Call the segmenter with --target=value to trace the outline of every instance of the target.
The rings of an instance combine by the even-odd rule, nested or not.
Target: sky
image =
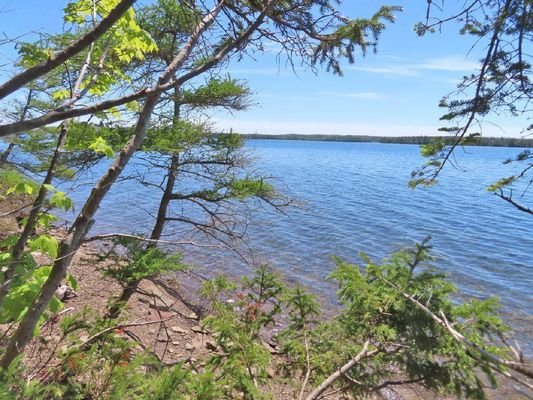
[[[418,37],[413,30],[414,24],[425,17],[426,0],[398,1],[390,4],[403,6],[404,11],[397,14],[396,22],[388,26],[381,36],[377,54],[369,53],[365,58],[359,55],[353,65],[343,65],[344,76],[340,77],[319,69],[317,73],[297,65],[294,71],[278,60],[275,45],[267,51],[228,65],[226,70],[232,77],[246,80],[253,93],[254,106],[246,111],[236,113],[218,112],[211,116],[217,129],[248,133],[279,134],[289,133],[308,134],[339,134],[397,136],[438,134],[437,129],[444,125],[438,120],[444,110],[438,107],[439,100],[454,89],[462,76],[474,72],[483,49],[482,45],[472,49],[473,39],[458,34],[459,24],[453,23],[444,26],[441,32]],[[61,28],[62,9],[67,2],[63,0],[0,0],[0,32],[11,37],[30,32],[58,32]],[[503,115],[489,117],[483,127],[483,136],[521,137],[525,122]],[[384,3],[373,0],[364,1],[344,0],[341,11],[350,17],[369,16]],[[452,10],[443,10],[446,15]],[[0,52],[6,52],[2,46]]]

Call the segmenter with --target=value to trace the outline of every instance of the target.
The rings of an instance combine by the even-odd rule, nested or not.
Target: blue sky
[[[265,53],[229,65],[226,71],[236,78],[246,79],[253,92],[256,106],[247,111],[234,114],[220,113],[213,114],[213,121],[218,128],[246,133],[354,134],[383,135],[390,136],[436,134],[442,110],[437,106],[441,97],[453,90],[460,77],[475,70],[482,47],[471,49],[473,38],[458,35],[458,25],[453,23],[444,26],[441,32],[419,38],[413,30],[414,24],[424,18],[426,2],[421,0],[389,2],[405,9],[397,15],[396,23],[388,27],[381,38],[377,53],[357,58],[355,65],[344,65],[344,77],[338,77],[324,71],[314,72],[296,66],[296,74],[282,62],[278,65],[275,46]],[[66,0],[3,0],[0,4],[0,31],[12,36],[32,31],[59,31],[61,27],[61,13]],[[504,136],[519,137],[525,122],[504,116],[491,116],[484,125],[483,134],[487,136]],[[383,3],[379,1],[365,1],[345,0],[340,9],[348,16],[368,16]],[[446,2],[447,7],[455,2]],[[446,15],[453,10],[444,10]],[[0,51],[6,52],[4,45]]]

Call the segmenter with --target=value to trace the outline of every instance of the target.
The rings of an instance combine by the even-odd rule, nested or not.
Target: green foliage
[[[464,76],[457,86],[457,90],[444,97],[439,105],[447,110],[441,119],[451,124],[440,130],[455,134],[453,142],[446,145],[438,153],[428,152],[422,156],[429,157],[430,161],[412,173],[418,177],[410,182],[413,186],[434,183],[445,165],[453,159],[453,153],[457,146],[481,142],[479,130],[483,127],[486,116],[490,114],[521,118],[524,123],[530,118],[531,110],[528,105],[533,95],[533,85],[531,78],[533,59],[531,54],[523,46],[524,38],[533,32],[533,25],[525,22],[531,20],[531,3],[519,0],[510,0],[505,2],[491,1],[477,1],[468,5],[463,5],[459,12],[453,11],[449,17],[434,17],[432,13],[434,4],[428,1],[426,22],[418,24],[415,29],[419,35],[437,31],[445,24],[452,21],[459,23],[461,34],[471,36],[473,45],[483,49],[478,69]],[[515,173],[514,177],[502,178],[488,187],[488,192],[493,192],[523,212],[533,215],[533,210],[525,204],[528,200],[523,194],[530,189],[532,165],[523,159],[524,164],[520,173]],[[523,193],[520,200],[513,199],[513,189]],[[531,130],[532,125],[524,127],[524,137],[530,136],[526,133]],[[447,12],[444,7],[437,13]]]
[[[74,204],[72,199],[65,194],[65,192],[59,191],[55,191],[52,195],[49,200],[49,204],[57,208],[67,211],[71,210],[74,211]]]
[[[178,271],[185,269],[186,265],[182,263],[180,254],[169,254],[156,247],[147,247],[143,245],[141,241],[134,239],[120,238],[115,240],[115,245],[119,245],[125,249],[125,258],[115,254],[117,262],[108,267],[103,270],[104,275],[126,284],[146,278],[151,277],[159,273]]]
[[[484,398],[483,385],[476,371],[484,371],[493,382],[491,370],[481,356],[474,355],[455,339],[449,333],[421,308],[415,305],[407,296],[411,297],[445,319],[472,342],[496,354],[501,354],[501,350],[490,344],[490,338],[503,332],[507,329],[497,316],[497,303],[496,299],[477,300],[459,306],[452,298],[456,288],[441,275],[426,268],[420,271],[421,265],[429,261],[428,246],[424,242],[413,249],[402,250],[380,264],[376,264],[363,254],[363,268],[335,258],[336,268],[329,277],[339,283],[338,295],[343,308],[339,316],[332,321],[318,324],[306,334],[311,361],[312,379],[318,383],[333,371],[343,365],[361,350],[363,342],[368,340],[377,354],[360,362],[347,374],[347,378],[362,383],[350,389],[358,396],[387,381],[393,381],[398,374],[412,380],[418,380],[423,384],[438,391],[474,398]],[[302,335],[289,332],[284,334],[286,351],[293,361],[293,367],[306,369],[306,353]]]
[[[35,186],[27,182],[19,182],[14,186],[7,190],[6,193],[8,195],[12,194],[25,195],[30,195],[34,193],[35,187]]]
[[[143,144],[143,150],[148,151],[156,151],[164,154],[175,153],[181,153],[201,145],[208,135],[204,126],[183,120],[173,121],[172,126],[162,126],[150,130],[146,139]]]
[[[259,384],[265,382],[268,377],[267,371],[270,359],[270,354],[261,343],[259,335],[262,329],[274,322],[274,318],[281,312],[281,301],[285,288],[278,276],[270,271],[267,266],[263,265],[256,270],[253,277],[243,279],[241,291],[237,296],[237,301],[227,301],[227,290],[231,287],[225,279],[219,278],[205,285],[203,291],[204,295],[214,300],[212,305],[213,309],[211,314],[203,320],[203,324],[211,331],[218,347],[222,348],[222,353],[213,356],[208,360],[207,368],[216,373],[220,383],[220,387],[224,394],[222,398],[234,398],[240,392],[244,393],[245,398],[252,399],[262,399],[271,397],[260,389]]]
[[[221,107],[236,111],[240,111],[248,108],[251,91],[243,82],[233,79],[229,76],[225,78],[214,78],[208,81],[205,85],[197,87],[193,90],[186,90],[181,94],[181,98],[178,102],[191,108],[208,108]]]
[[[22,259],[18,272],[19,278],[12,283],[10,291],[2,303],[0,310],[0,321],[3,323],[14,321],[20,321],[24,316],[33,302],[40,292],[42,286],[50,274],[51,266],[45,266],[37,268],[29,255]],[[51,313],[56,313],[63,308],[63,304],[54,296],[50,302],[48,308]],[[46,314],[41,317],[40,322],[44,322],[49,315]]]
[[[329,320],[318,319],[320,308],[317,300],[300,287],[288,289],[277,275],[263,265],[238,284],[221,276],[207,282],[200,293],[211,302],[211,312],[201,323],[212,336],[218,349],[192,368],[184,363],[166,367],[152,355],[134,349],[132,342],[125,340],[124,330],[113,320],[98,318],[88,308],[77,314],[64,316],[61,322],[62,339],[70,342],[67,350],[58,352],[59,364],[45,385],[20,379],[22,371],[13,367],[0,378],[0,393],[5,384],[14,392],[36,399],[76,398],[131,399],[233,399],[240,396],[245,399],[271,399],[268,387],[271,356],[262,339],[264,331],[282,317],[288,322],[285,329],[277,338],[285,355],[277,360],[288,379],[292,380],[298,391],[304,375],[309,372],[309,387],[317,385],[361,351],[364,342],[369,341],[372,355],[363,358],[336,383],[337,387],[356,396],[365,396],[388,384],[397,384],[399,379],[413,380],[431,389],[468,398],[483,399],[485,386],[479,374],[486,373],[490,383],[496,384],[486,357],[474,348],[466,348],[425,311],[425,306],[480,348],[502,357],[509,356],[491,340],[508,330],[497,315],[498,302],[495,298],[458,303],[454,297],[455,287],[441,274],[433,272],[428,264],[431,260],[427,241],[412,248],[404,249],[378,264],[362,253],[363,266],[352,265],[336,258],[336,267],[329,277],[339,283],[340,314]],[[140,247],[138,242],[122,240],[143,268],[163,258]],[[27,274],[28,281],[36,287],[49,271],[49,266]],[[13,312],[2,317],[15,319],[25,312],[24,305],[8,303]],[[31,292],[30,288],[18,286],[17,290]]]
[[[261,178],[256,179],[252,178],[244,178],[240,179],[235,179],[229,182],[229,186],[228,197],[243,200],[253,196],[267,199],[275,196],[276,192],[273,186]]]
[[[130,129],[113,126],[112,124],[95,124],[84,122],[76,122],[72,121],[69,126],[69,131],[65,147],[67,151],[65,163],[70,164],[82,164],[87,163],[91,164],[94,161],[98,161],[103,156],[112,157],[114,154],[113,148],[120,148],[125,144],[130,133]]]
[[[436,140],[432,142],[421,146],[421,148],[420,152],[423,157],[429,157],[437,155],[437,154],[443,150],[445,146],[445,142],[438,140]]]
[[[39,185],[34,180],[30,179],[17,170],[13,168],[2,168],[0,171],[0,190],[7,196],[12,196],[16,195],[21,196],[30,196],[35,194],[39,190]]]
[[[330,34],[328,39],[317,44],[313,50],[313,55],[312,62],[326,65],[327,70],[342,76],[342,71],[338,59],[343,56],[351,63],[355,63],[355,50],[360,49],[364,56],[369,49],[376,51],[377,40],[386,26],[386,22],[393,23],[395,20],[395,14],[403,10],[398,6],[383,6],[370,18],[359,18],[347,21]]]
[[[137,24],[134,10],[131,7],[104,36],[103,42],[109,46],[109,41],[113,44],[111,47],[119,62],[129,62],[135,59],[143,60],[145,54],[157,50],[157,47],[148,33]],[[79,26],[84,26],[93,22],[93,15],[105,16],[118,4],[118,0],[109,0],[94,2],[91,0],[79,0],[69,3],[65,8],[64,21]],[[111,70],[117,74],[118,70],[112,67]],[[99,88],[103,93],[108,89]],[[92,9],[96,4],[96,9]]]
[[[89,149],[94,151],[96,153],[104,154],[107,158],[111,158],[114,156],[114,152],[112,148],[108,145],[105,139],[100,136],[98,136],[88,147]]]
[[[502,178],[493,184],[488,187],[487,186],[487,191],[492,192],[494,192],[501,189],[506,186],[510,185],[518,178],[514,176],[509,176],[511,177]]]
[[[30,249],[33,251],[40,251],[49,255],[53,259],[57,258],[58,246],[58,242],[56,238],[47,234],[42,234],[29,241]]]

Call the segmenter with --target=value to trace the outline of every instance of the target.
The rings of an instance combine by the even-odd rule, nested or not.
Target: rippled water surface
[[[407,188],[410,172],[422,163],[417,146],[388,144],[254,140],[247,144],[255,156],[258,168],[266,175],[276,177],[302,205],[285,216],[263,210],[254,216],[248,232],[256,260],[268,262],[282,271],[289,280],[301,282],[333,302],[335,286],[324,280],[333,267],[332,254],[356,262],[358,252],[363,251],[376,258],[384,257],[401,247],[431,235],[437,268],[447,273],[466,295],[482,298],[491,295],[500,296],[504,307],[506,319],[518,330],[520,340],[533,351],[533,295],[532,284],[533,217],[519,211],[486,191],[486,186],[501,177],[511,175],[512,170],[502,166],[502,161],[517,153],[519,149],[501,148],[471,148],[457,155],[460,169],[447,168],[436,187],[413,190]],[[147,213],[156,207],[158,194],[127,181],[113,188],[99,210],[94,232],[138,232],[148,230],[153,222]],[[233,254],[210,256],[211,252],[204,251],[188,257],[210,271],[224,270],[238,274],[246,269]],[[78,194],[78,205],[84,195]]]

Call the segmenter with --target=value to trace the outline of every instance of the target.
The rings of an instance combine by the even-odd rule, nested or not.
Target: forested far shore
[[[366,142],[422,145],[427,144],[433,141],[443,141],[447,144],[452,144],[456,138],[452,136],[400,136],[396,137],[390,136],[345,135],[313,134],[242,134],[247,139],[284,140],[324,141],[345,142]],[[471,139],[463,145],[468,146],[483,146],[506,147],[533,147],[533,138],[483,137]]]

